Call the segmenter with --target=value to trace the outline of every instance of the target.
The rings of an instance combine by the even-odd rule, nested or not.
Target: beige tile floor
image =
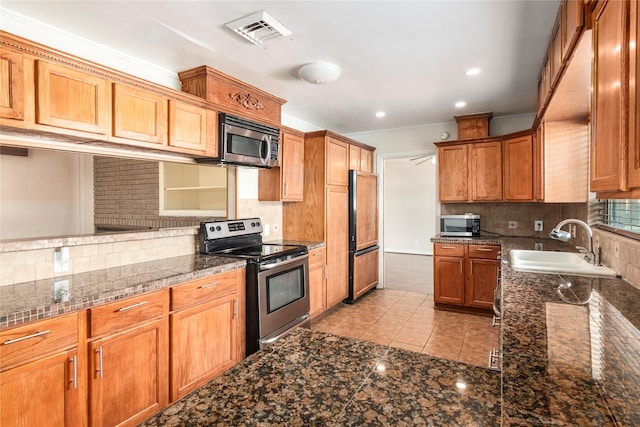
[[[444,311],[434,308],[433,295],[394,289],[374,289],[356,301],[353,305],[341,304],[317,321],[312,322],[312,329],[405,349],[478,366],[487,367],[491,349],[498,346],[499,336],[499,327],[492,327],[492,317]]]

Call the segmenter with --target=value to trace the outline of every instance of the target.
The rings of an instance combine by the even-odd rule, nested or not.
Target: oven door
[[[258,279],[259,334],[261,343],[265,345],[274,340],[291,328],[295,327],[300,321],[308,319],[309,307],[308,262],[308,254],[284,261],[266,265],[260,264]]]

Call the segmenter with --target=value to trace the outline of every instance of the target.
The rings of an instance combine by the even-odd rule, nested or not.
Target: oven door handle
[[[308,254],[306,254],[291,259],[276,263],[267,265],[260,265],[260,270],[269,270],[275,268],[281,267],[281,266],[301,261],[305,259],[308,259]]]

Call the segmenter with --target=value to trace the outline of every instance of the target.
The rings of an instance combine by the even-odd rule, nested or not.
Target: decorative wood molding
[[[249,93],[235,92],[237,93],[229,93],[229,97],[235,101],[239,104],[244,108],[248,110],[265,110],[265,106],[261,103],[259,99],[253,96]]]

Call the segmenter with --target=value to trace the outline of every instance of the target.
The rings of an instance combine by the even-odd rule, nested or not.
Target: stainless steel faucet
[[[548,235],[553,239],[568,242],[572,237],[571,233],[560,229],[565,225],[572,223],[582,226],[585,230],[588,236],[588,250],[577,246],[578,250],[583,249],[585,253],[585,258],[592,264],[598,265],[600,261],[598,255],[597,257],[593,250],[593,234],[589,225],[578,219],[565,219],[556,225]],[[599,247],[598,252],[599,254]]]

